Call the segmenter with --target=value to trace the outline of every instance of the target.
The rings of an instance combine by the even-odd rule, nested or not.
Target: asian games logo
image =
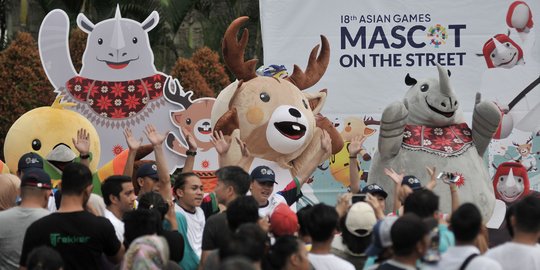
[[[434,45],[435,48],[439,48],[440,45],[442,45],[446,44],[446,39],[448,38],[448,34],[447,33],[446,28],[439,24],[434,25],[436,26],[432,26],[428,29],[427,33],[427,37],[430,41],[430,44]]]

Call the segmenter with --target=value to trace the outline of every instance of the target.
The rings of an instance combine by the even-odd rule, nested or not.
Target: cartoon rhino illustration
[[[478,206],[487,222],[494,210],[495,198],[487,168],[484,164],[482,158],[498,125],[500,118],[499,109],[490,101],[481,101],[478,93],[472,119],[472,129],[466,124],[458,101],[449,81],[450,73],[442,67],[438,65],[439,80],[433,78],[418,80],[411,78],[408,73],[405,81],[410,87],[403,101],[392,103],[383,111],[377,151],[374,156],[367,183],[376,183],[390,193],[394,191],[394,182],[384,175],[383,168],[392,168],[397,171],[403,170],[406,174],[414,175],[426,184],[429,179],[426,170],[426,166],[435,166],[439,172],[446,172],[457,173],[461,178],[458,187],[460,202],[471,202]],[[434,192],[440,196],[440,210],[446,213],[451,213],[451,198],[449,188],[441,182],[435,187]]]
[[[179,83],[173,83],[170,76],[157,71],[154,65],[154,58],[147,34],[159,23],[159,14],[154,10],[142,23],[122,17],[118,6],[114,17],[94,24],[83,13],[77,16],[77,26],[88,34],[87,44],[83,57],[81,71],[77,73],[71,61],[68,45],[69,19],[64,11],[57,9],[50,12],[44,19],[40,28],[38,42],[42,64],[49,79],[58,95],[64,95],[64,101],[76,103],[74,110],[80,113],[91,121],[96,128],[102,140],[103,160],[109,160],[123,150],[122,144],[124,144],[122,130],[126,127],[130,127],[134,133],[142,133],[144,121],[154,123],[158,130],[173,130],[174,126],[169,119],[169,112],[178,109],[176,105],[167,102],[163,95],[163,91],[175,92],[177,87],[181,87]],[[166,151],[168,160],[177,160],[177,156]]]

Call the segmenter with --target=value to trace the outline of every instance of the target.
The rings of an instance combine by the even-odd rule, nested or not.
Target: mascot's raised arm
[[[450,72],[438,65],[439,80],[434,78],[417,80],[407,74],[405,81],[410,88],[402,101],[393,103],[384,110],[381,121],[381,129],[379,137],[378,150],[374,157],[367,183],[377,183],[388,191],[393,192],[395,183],[384,175],[384,168],[391,168],[397,171],[403,171],[407,174],[414,175],[426,184],[429,179],[425,166],[436,167],[438,171],[450,172],[461,176],[457,184],[461,201],[475,203],[481,211],[486,221],[490,218],[494,207],[495,198],[487,169],[483,162],[482,157],[499,122],[500,116],[497,108],[493,103],[486,101],[481,101],[478,93],[473,115],[472,129],[465,123],[459,102],[449,82]],[[440,210],[446,213],[450,213],[451,202],[450,192],[446,185],[438,184],[434,190],[440,197]]]

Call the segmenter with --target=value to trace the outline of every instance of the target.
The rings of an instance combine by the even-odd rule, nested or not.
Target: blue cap
[[[152,178],[153,179],[158,180],[159,178],[157,171],[157,166],[155,163],[151,162],[152,163],[146,163],[139,167],[137,171],[137,178],[148,177]]]
[[[401,185],[406,185],[410,187],[413,191],[416,190],[422,189],[422,185],[419,179],[415,176],[411,175],[406,175],[408,176],[404,176],[402,180]]]
[[[36,168],[43,169],[43,158],[36,153],[34,152],[30,152],[21,156],[18,162],[18,170],[22,172],[22,171],[27,169],[30,168]]]
[[[34,187],[42,189],[50,189],[52,188],[52,184],[50,176],[42,169],[38,168],[27,168],[23,173],[23,175],[21,181],[21,187],[29,186],[30,187]]]
[[[259,166],[255,168],[254,168],[250,175],[252,180],[262,183],[265,182],[272,182],[278,184],[275,180],[275,175],[274,171],[270,168],[266,166]]]
[[[362,189],[361,193],[369,193],[373,195],[377,195],[376,194],[380,195],[384,198],[386,199],[388,195],[387,192],[378,185],[376,184],[371,184],[366,186]]]
[[[372,239],[371,243],[366,250],[365,254],[368,256],[378,256],[384,249],[392,246],[392,241],[390,232],[393,224],[397,219],[397,216],[388,216],[383,219],[378,221],[375,225],[373,229],[372,235]]]

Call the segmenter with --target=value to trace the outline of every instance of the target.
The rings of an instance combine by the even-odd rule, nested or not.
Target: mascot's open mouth
[[[515,57],[517,53],[518,52],[515,52],[510,60],[506,62],[504,62],[500,64],[499,65],[499,66],[503,66],[508,64],[512,62]]]
[[[139,56],[136,58],[121,62],[114,62],[103,60],[100,59],[96,57],[97,60],[101,62],[105,62],[107,65],[108,66],[113,69],[122,69],[126,67],[131,61],[135,61],[139,59]]]
[[[198,132],[204,135],[212,134],[211,133],[211,127],[209,126],[204,126],[202,127],[198,127],[198,129],[196,130],[200,131]]]
[[[455,112],[445,112],[441,111],[434,107],[430,105],[428,101],[427,102],[427,98],[426,96],[426,100],[425,100],[428,107],[433,111],[448,118],[452,117],[452,115],[453,117]]]
[[[279,132],[283,135],[290,139],[294,140],[298,140],[304,136],[306,132],[306,127],[300,123],[287,121],[282,121],[284,122],[278,122],[274,123],[274,125]]]

